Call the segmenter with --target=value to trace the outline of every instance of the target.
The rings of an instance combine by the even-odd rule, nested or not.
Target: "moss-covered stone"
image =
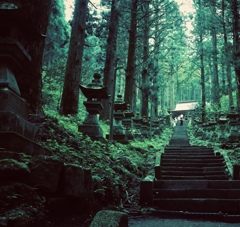
[[[101,210],[103,211],[99,211],[94,218],[90,226],[91,227],[128,227],[128,217],[126,213],[116,211],[108,210]]]

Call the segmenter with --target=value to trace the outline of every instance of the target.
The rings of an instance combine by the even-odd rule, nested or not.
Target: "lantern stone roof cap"
[[[85,96],[85,97],[90,98],[108,99],[110,96],[107,92],[107,87],[102,85],[100,81],[101,75],[97,73],[95,73],[94,76],[94,78],[91,83],[86,86],[80,84],[79,86],[82,92]]]
[[[0,25],[3,25],[7,27],[12,26],[18,27],[21,30],[29,37],[31,37],[31,40],[36,40],[47,37],[44,35],[40,34],[34,23],[31,18],[30,14],[28,10],[23,8],[11,9],[6,9],[0,8]]]

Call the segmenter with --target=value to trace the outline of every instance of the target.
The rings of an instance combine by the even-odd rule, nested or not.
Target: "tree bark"
[[[216,29],[213,27],[211,31],[212,35],[213,53],[212,57],[213,61],[213,85],[212,89],[213,99],[213,107],[216,111],[220,109],[220,94],[219,83],[218,66],[217,48],[217,40]]]
[[[82,62],[84,47],[86,20],[88,0],[75,0],[75,8],[73,18],[73,23],[70,41],[68,56],[65,75],[64,86],[63,91],[60,108],[60,114],[64,115],[73,114],[78,114],[79,94],[79,87],[81,75]]]
[[[239,22],[240,17],[239,14],[239,9],[238,0],[232,0],[232,4],[233,22],[233,39],[234,51],[233,55],[234,63],[234,68],[236,77],[237,87],[237,111],[240,112],[240,46],[239,33],[240,29]]]
[[[142,94],[141,107],[141,116],[144,117],[148,117],[149,107],[148,108],[149,102],[149,79],[148,66],[147,62],[149,53],[149,1],[146,1],[143,6],[145,15],[144,14],[143,41],[143,61],[142,80],[142,85],[141,90]]]
[[[131,17],[131,25],[129,33],[129,39],[128,56],[126,73],[125,88],[124,101],[132,106],[133,104],[133,94],[134,86],[135,66],[135,57],[136,43],[137,23],[137,8],[138,0],[132,0]]]
[[[30,106],[30,112],[33,114],[43,114],[42,87],[42,73],[43,55],[45,44],[45,39],[43,38],[37,41],[36,41],[29,45],[28,52],[32,58],[30,67],[28,71],[27,75],[23,75],[26,79],[22,82],[26,85],[22,86],[25,88],[21,91],[23,98],[26,99]],[[48,0],[44,1],[40,0],[30,1],[20,1],[14,1],[21,4],[23,8],[25,7],[29,7],[29,11],[31,18],[37,29],[39,33],[45,36],[46,34],[49,21],[52,4],[52,0]]]
[[[117,37],[119,25],[119,8],[120,0],[112,0],[111,12],[109,24],[109,30],[107,42],[106,57],[104,71],[104,85],[107,86],[108,92],[108,94],[115,97],[114,84],[113,84],[115,80],[114,77],[116,73],[116,49]],[[102,112],[101,113],[100,117],[102,120],[106,120],[110,118],[110,110],[109,101],[104,99],[103,104],[104,108]]]
[[[233,93],[232,84],[231,66],[231,58],[229,49],[228,40],[226,29],[226,25],[225,10],[225,0],[222,0],[222,9],[223,27],[224,43],[225,57],[226,71],[228,84],[228,88],[229,102],[229,112],[231,109],[231,105],[232,107],[234,103],[233,100],[233,96],[232,91]]]

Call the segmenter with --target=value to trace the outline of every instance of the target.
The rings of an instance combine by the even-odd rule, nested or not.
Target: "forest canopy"
[[[93,73],[101,73],[104,85],[108,86],[108,91],[111,96],[115,96],[120,93],[124,96],[124,101],[130,104],[133,111],[138,112],[143,116],[155,118],[174,108],[179,101],[193,100],[199,102],[204,111],[219,111],[227,112],[234,104],[239,111],[239,65],[238,61],[239,41],[239,0],[216,0],[212,1],[198,0],[177,2],[172,0],[112,0],[96,2],[92,1],[76,0],[74,5],[69,5],[70,1],[54,0],[52,6],[50,22],[48,28],[44,55],[43,74],[43,106],[46,111],[50,105],[64,115],[80,113],[85,111],[81,103],[85,98],[79,91],[78,83],[89,84],[93,78]],[[101,115],[102,119],[109,119],[109,104],[107,103]],[[73,16],[66,19],[66,8],[72,7]],[[191,7],[189,11],[184,10],[183,3]],[[67,104],[72,107],[62,111]],[[206,108],[206,103],[210,103],[210,108]],[[78,35],[82,28],[82,36]],[[64,102],[64,98],[68,97],[68,101]],[[51,94],[46,96],[46,91]],[[85,5],[84,11],[81,5]],[[66,75],[71,77],[66,79]],[[71,79],[74,74],[75,79]],[[68,90],[66,84],[69,83]]]

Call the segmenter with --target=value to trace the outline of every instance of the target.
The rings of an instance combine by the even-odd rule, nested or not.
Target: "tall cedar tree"
[[[229,112],[231,109],[231,105],[232,107],[234,103],[233,100],[233,96],[232,91],[233,93],[232,84],[231,66],[231,61],[232,57],[230,55],[231,52],[230,52],[229,48],[227,32],[226,26],[227,18],[225,14],[226,8],[226,1],[224,0],[222,0],[222,20],[223,20],[222,24],[223,28],[224,44],[224,56],[226,60],[225,59],[226,69],[226,74],[228,83],[228,87],[229,103]]]
[[[144,117],[148,117],[148,113],[149,95],[149,77],[148,66],[147,62],[149,55],[149,7],[150,1],[147,1],[143,3],[142,9],[144,14],[143,37],[143,62],[142,79],[142,83],[141,90],[142,94],[141,107],[141,116]]]
[[[200,0],[198,1],[197,18],[197,32],[199,40],[198,44],[199,48],[199,52],[200,68],[201,82],[202,95],[201,99],[202,105],[201,103],[202,117],[202,121],[205,122],[206,114],[206,94],[205,81],[205,77],[204,58],[204,51],[203,44],[204,46],[203,39],[203,35],[204,31],[203,24],[204,17],[203,12],[202,0]]]
[[[73,114],[78,114],[79,94],[79,86],[81,75],[82,62],[84,47],[85,32],[87,11],[88,0],[75,0],[75,8],[73,18],[72,30],[71,35],[69,49],[67,62],[65,76],[63,92],[61,101],[60,110],[60,114],[64,115]]]
[[[218,68],[218,59],[217,40],[217,29],[216,24],[217,24],[215,16],[216,17],[217,17],[216,6],[216,0],[212,0],[211,3],[212,14],[214,18],[212,19],[215,20],[215,23],[211,23],[210,29],[212,38],[212,43],[213,49],[212,53],[213,67],[213,87],[212,91],[213,95],[213,102],[214,106],[213,107],[217,112],[220,108],[220,94]]]
[[[137,20],[138,0],[132,0],[131,15],[131,23],[129,33],[129,38],[128,55],[126,73],[125,88],[124,101],[132,106],[133,104],[133,94],[134,86],[135,66],[135,58],[136,46]]]
[[[115,96],[114,85],[116,70],[116,49],[117,37],[119,25],[119,12],[120,0],[112,0],[111,11],[110,19],[109,24],[109,31],[108,35],[106,53],[106,57],[104,71],[104,85],[107,86],[108,91],[108,95]],[[109,102],[110,101],[106,100],[103,102],[104,108],[100,117],[105,120],[109,119],[110,117],[110,109]]]
[[[43,114],[42,104],[43,106],[42,97],[42,67],[43,55],[45,44],[45,39],[43,38],[36,41],[30,45],[28,51],[32,58],[30,67],[27,73],[23,75],[24,80],[21,82],[25,84],[24,88],[21,92],[23,97],[26,99],[30,106],[31,113],[36,114]],[[15,2],[25,8],[28,7],[28,12],[39,33],[45,36],[49,22],[50,15],[52,4],[52,0],[44,0],[46,1],[38,0],[33,1],[29,0],[19,0],[17,1],[8,1],[11,2]]]
[[[237,109],[239,113],[240,111],[240,59],[240,44],[239,33],[240,29],[239,20],[240,19],[239,12],[239,5],[238,0],[231,0],[233,17],[233,35],[234,53],[234,66],[237,84]]]

